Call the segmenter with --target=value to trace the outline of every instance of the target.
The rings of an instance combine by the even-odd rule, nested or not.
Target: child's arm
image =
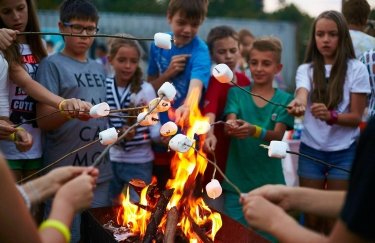
[[[192,79],[190,82],[188,91],[184,104],[177,108],[175,113],[176,119],[176,123],[178,123],[181,121],[185,121],[188,117],[190,113],[190,108],[192,104],[197,101],[198,104],[202,94],[203,84],[201,80],[197,79]],[[194,99],[193,103],[189,98]]]
[[[39,128],[45,131],[48,131],[56,129],[63,125],[66,122],[70,120],[69,116],[66,115],[60,112],[56,113],[57,109],[48,105],[40,103],[37,103],[36,111],[37,115],[35,116],[40,117],[41,117],[45,115],[52,114],[44,118],[38,119],[37,122]]]
[[[287,109],[288,113],[294,116],[296,116],[298,117],[303,115],[305,111],[306,108],[309,91],[305,88],[302,88],[302,87],[298,89],[297,88],[295,98],[289,103],[288,107],[291,107]]]
[[[320,103],[316,103],[312,104],[311,108],[311,112],[314,117],[321,120],[329,123],[330,125],[335,124],[343,126],[356,127],[358,126],[362,119],[362,115],[367,104],[367,95],[364,93],[351,93],[350,110],[348,113],[338,113],[335,111],[330,111],[324,104]]]
[[[0,31],[0,50],[4,50],[6,49],[16,40],[17,36],[18,35],[16,35],[18,31],[13,30],[11,29],[1,28]]]

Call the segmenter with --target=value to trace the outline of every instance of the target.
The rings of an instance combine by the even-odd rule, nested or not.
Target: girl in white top
[[[355,58],[354,50],[347,25],[341,13],[334,11],[327,11],[320,14],[314,22],[304,64],[298,68],[296,76],[296,97],[290,104],[289,113],[297,116],[304,115],[304,130],[302,134],[300,152],[350,170],[355,150],[355,143],[359,133],[359,126],[366,103],[367,95],[370,91],[366,67]],[[321,165],[300,157],[298,172],[301,186],[321,189],[336,190],[343,190],[347,189],[348,178],[349,174],[340,170]],[[306,214],[305,219],[306,225],[314,230],[328,233],[331,223]]]

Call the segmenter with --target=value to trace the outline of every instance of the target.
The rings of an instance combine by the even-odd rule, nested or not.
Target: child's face
[[[27,24],[28,18],[28,9],[27,4],[25,0],[1,0],[0,3],[0,17],[1,19],[4,23],[7,28],[20,31],[23,32],[25,29]]]
[[[67,23],[59,23],[60,32],[64,33],[68,33],[88,35],[94,34],[97,32],[93,30],[97,28],[97,24],[93,21],[85,20],[72,19]],[[77,55],[81,55],[86,53],[93,43],[94,37],[73,37],[65,36],[65,49],[69,50]]]
[[[140,59],[138,52],[135,47],[129,46],[123,46],[118,49],[117,53],[113,57],[109,57],[109,61],[113,67],[113,68],[115,72],[116,81],[122,83],[127,83],[133,76],[138,66],[139,62],[139,57]]]
[[[212,58],[214,62],[219,63],[224,63],[232,70],[234,70],[236,66],[239,56],[239,52],[238,41],[231,37],[227,37],[225,38],[216,40],[213,44],[212,53]]]
[[[261,51],[254,49],[250,51],[250,55],[249,66],[254,82],[254,83],[261,84],[272,84],[275,75],[280,72],[282,68],[282,64],[279,63],[276,58],[275,53],[274,53],[270,51]]]
[[[255,39],[250,36],[246,36],[243,40],[243,41],[240,46],[241,50],[241,54],[243,58],[247,57],[251,49],[253,41],[255,41],[253,40]]]
[[[168,16],[168,20],[174,35],[174,44],[177,46],[182,46],[187,44],[190,43],[197,33],[201,24],[201,20],[192,20],[186,17],[185,15],[181,14],[181,11],[176,12],[173,16]]]
[[[324,58],[326,64],[332,64],[334,61],[335,56],[338,45],[339,40],[338,29],[336,23],[332,20],[324,18],[320,18],[316,23],[315,30],[315,37],[316,45],[318,50]]]

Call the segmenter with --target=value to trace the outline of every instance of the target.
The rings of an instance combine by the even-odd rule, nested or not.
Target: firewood
[[[174,190],[173,188],[171,189],[165,190],[161,195],[156,205],[155,210],[150,219],[150,221],[147,226],[146,232],[144,237],[143,240],[144,243],[150,243],[154,239],[157,232],[158,225],[159,225],[165,213],[167,205],[168,205],[169,201],[173,194]]]
[[[213,242],[200,227],[199,225],[195,223],[194,219],[193,219],[186,211],[185,216],[186,214],[191,224],[191,226],[195,234],[199,237],[202,242],[207,243],[213,243]]]
[[[166,228],[164,236],[164,243],[174,243],[175,241],[176,227],[177,229],[178,220],[179,216],[178,211],[176,207],[172,207],[168,212],[167,217]]]

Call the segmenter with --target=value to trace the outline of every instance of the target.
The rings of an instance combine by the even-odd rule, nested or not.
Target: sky
[[[292,3],[296,5],[301,11],[305,12],[310,15],[310,16],[315,17],[325,10],[334,10],[341,11],[341,4],[342,0],[285,0],[286,4]],[[278,9],[279,7],[279,0],[264,0],[264,10],[267,12],[272,12]],[[368,0],[368,1],[371,6],[371,8],[375,8],[375,0]]]

